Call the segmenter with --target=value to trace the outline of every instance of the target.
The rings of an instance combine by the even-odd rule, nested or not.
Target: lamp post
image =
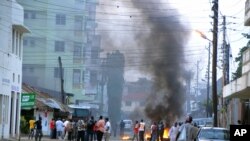
[[[211,42],[213,42],[209,39],[208,39],[206,35],[201,32],[197,30],[195,31],[203,38],[209,41],[208,52],[208,63],[207,78],[207,94],[206,109],[206,113],[208,118],[209,116],[209,99],[210,87],[209,89],[210,85],[210,54]]]

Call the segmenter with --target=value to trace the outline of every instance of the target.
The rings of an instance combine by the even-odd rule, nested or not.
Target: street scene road
[[[250,0],[0,0],[0,141],[5,139],[26,140],[36,137],[36,141],[54,138],[69,140],[75,139],[89,141],[93,141],[93,136],[98,141],[129,140],[133,139],[143,141],[173,141],[213,139],[229,140],[229,127],[235,127],[235,132],[244,131],[241,135],[247,130],[239,130],[246,125],[250,125],[250,29]]]

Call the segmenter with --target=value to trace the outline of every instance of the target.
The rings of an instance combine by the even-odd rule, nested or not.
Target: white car
[[[203,127],[199,130],[196,141],[230,141],[230,133],[228,129],[219,127]]]

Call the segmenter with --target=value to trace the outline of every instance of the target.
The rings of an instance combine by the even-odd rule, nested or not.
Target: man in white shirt
[[[144,141],[144,137],[145,127],[145,123],[142,118],[141,121],[139,124],[139,141]]]
[[[105,133],[104,137],[105,141],[109,141],[110,140],[111,130],[111,125],[109,119],[110,118],[105,118],[105,130],[104,135]]]
[[[63,125],[63,123],[60,118],[56,121],[56,127],[57,135],[57,139],[63,139],[64,123]]]

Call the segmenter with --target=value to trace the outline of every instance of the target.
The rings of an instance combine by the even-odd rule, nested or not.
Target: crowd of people
[[[146,124],[143,120],[143,119],[139,122],[140,121],[135,121],[134,123],[133,130],[134,134],[132,138],[132,141],[146,141],[144,140],[151,141],[163,141],[164,139],[164,132],[165,126],[163,122],[162,121],[158,122],[159,123],[153,121],[150,126],[149,124],[148,126],[150,131],[150,135],[149,139],[145,139],[146,125]],[[170,128],[168,134],[170,141],[176,141],[179,136],[180,136],[181,132],[185,131],[186,140],[187,141],[194,141],[198,132],[198,127],[194,126],[192,123],[192,118],[191,116],[187,116],[185,120],[185,122],[178,122],[180,123],[175,122]],[[184,129],[185,127],[185,130]]]
[[[109,141],[111,134],[111,124],[108,117],[104,118],[101,115],[98,120],[95,120],[93,116],[89,119],[80,119],[76,121],[70,119],[64,120],[60,118],[51,120],[49,126],[50,124],[50,139],[56,139],[68,141],[74,141],[72,140],[81,141],[103,141],[101,140]],[[186,135],[187,141],[193,141],[197,134],[198,128],[193,125],[191,116],[188,116],[183,124],[175,122],[169,130],[169,135],[170,141],[175,141],[183,130],[185,128]],[[159,121],[160,122],[152,122],[152,124],[148,126],[150,131],[150,141],[163,141],[163,138],[165,126],[163,122]],[[146,128],[146,124],[142,118],[140,121],[136,120],[133,125],[133,134],[132,141],[144,141],[149,139],[145,139]],[[36,141],[40,141],[43,136],[42,129],[42,118],[40,117],[36,122],[33,118],[29,121],[30,129],[30,133],[28,137],[31,140],[34,136]],[[120,134],[122,137],[124,133],[124,125],[121,121],[120,128]]]
[[[93,116],[89,119],[85,118],[86,119],[80,119],[76,120],[68,119],[65,120],[60,118],[54,119],[51,120],[49,124],[50,128],[50,138],[52,139],[56,139],[68,141],[93,141],[95,140],[100,141],[104,138],[105,141],[109,141],[110,139],[111,129],[111,125],[108,117],[107,116],[104,120],[103,116],[100,116],[98,120],[95,120]],[[34,136],[35,137],[35,141],[41,141],[42,137],[43,137],[42,128],[42,119],[43,118],[39,117],[39,120],[35,121],[36,120],[32,119],[29,121],[30,128],[30,132],[28,138],[32,140]]]

